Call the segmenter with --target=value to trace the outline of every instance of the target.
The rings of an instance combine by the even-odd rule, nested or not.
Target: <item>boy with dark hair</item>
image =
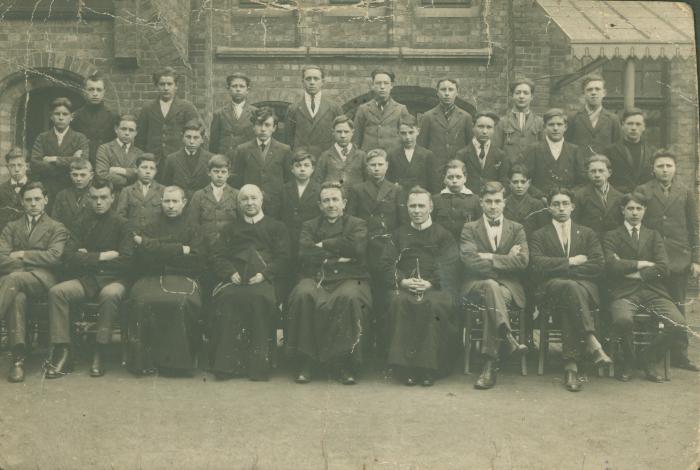
[[[10,221],[18,219],[23,213],[22,201],[19,195],[21,189],[28,181],[27,171],[28,171],[25,152],[20,147],[15,147],[8,152],[5,156],[6,165],[9,173],[10,179],[0,185],[0,231]]]
[[[470,190],[466,186],[467,177],[465,164],[460,160],[452,160],[447,163],[445,170],[444,187],[440,193],[433,195],[433,209],[432,218],[450,232],[457,242],[459,240],[464,224],[477,219],[481,216],[481,210],[479,198]]]
[[[166,186],[176,185],[185,191],[185,197],[189,202],[194,192],[205,187],[209,182],[208,165],[212,154],[202,147],[205,137],[205,127],[198,118],[187,122],[183,128],[182,135],[183,148],[167,156],[163,165],[161,182]]]
[[[251,81],[244,73],[236,72],[226,77],[226,85],[230,95],[231,101],[218,111],[214,113],[210,132],[209,151],[215,154],[222,154],[230,158],[237,146],[254,138],[255,134],[251,120],[252,113],[258,109],[247,102]]]
[[[89,208],[88,187],[94,175],[90,162],[86,159],[79,159],[70,163],[70,177],[72,182],[72,186],[59,192],[53,205],[51,213],[52,218],[62,223],[71,231],[75,230],[78,221]]]
[[[653,179],[652,168],[655,150],[644,138],[646,116],[645,112],[638,108],[629,108],[624,111],[621,120],[622,124],[621,129],[622,138],[606,148],[604,154],[610,159],[611,165],[610,183],[622,193],[627,193],[632,191],[639,185]]]
[[[188,208],[189,223],[196,227],[200,227],[203,233],[214,235],[218,234],[225,225],[237,218],[237,200],[238,190],[229,186],[227,182],[229,175],[229,162],[224,155],[213,155],[208,162],[208,173],[210,180],[210,184],[194,192]],[[215,241],[216,235],[211,241]]]
[[[115,127],[117,123],[117,113],[108,108],[105,104],[105,80],[100,72],[94,72],[85,79],[83,92],[86,99],[86,104],[76,111],[72,124],[73,129],[85,135],[89,141],[89,155],[83,156],[89,159],[92,165],[96,165],[97,152],[100,146],[109,142],[115,138]]]
[[[606,232],[615,228],[622,223],[622,215],[619,209],[619,204],[623,195],[609,183],[612,173],[610,160],[606,156],[595,154],[588,158],[586,168],[589,181],[586,185],[580,187],[575,190],[577,205],[572,217],[576,222],[593,229],[600,237]]]
[[[522,224],[528,236],[538,229],[546,224],[550,220],[549,213],[544,202],[540,199],[535,198],[528,193],[530,186],[530,179],[528,170],[523,164],[517,163],[510,168],[508,174],[510,192],[505,201],[504,216],[508,219]]]
[[[314,178],[319,184],[329,181],[340,181],[346,189],[365,181],[365,163],[366,153],[354,145],[352,141],[354,134],[354,125],[352,120],[343,114],[334,119],[332,124],[334,144],[320,155],[318,165],[314,174]]]
[[[117,196],[122,188],[136,181],[136,171],[134,167],[134,162],[143,152],[134,145],[134,140],[137,134],[137,121],[135,115],[125,114],[119,117],[114,129],[118,138],[99,146],[97,153],[95,172],[99,178],[111,181]]]
[[[154,180],[157,173],[157,164],[154,154],[144,153],[137,158],[135,162],[137,181],[133,184],[124,188],[120,194],[117,206],[117,214],[128,221],[129,230],[139,232],[155,221],[161,213],[161,202],[164,186]]]
[[[532,112],[531,105],[535,90],[535,83],[528,78],[522,77],[512,82],[509,87],[513,104],[513,108],[501,118],[495,128],[493,140],[495,147],[503,150],[511,164],[519,161],[526,148],[542,140],[543,136],[544,123],[542,117]]]
[[[405,196],[414,186],[420,186],[429,191],[433,189],[435,182],[434,172],[436,171],[435,167],[438,163],[433,153],[429,150],[417,144],[417,140],[421,132],[416,119],[411,114],[398,118],[397,127],[401,145],[388,153],[389,170],[387,174],[387,179],[399,185],[403,190]]]

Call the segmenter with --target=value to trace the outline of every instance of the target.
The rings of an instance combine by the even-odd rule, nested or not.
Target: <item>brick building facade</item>
[[[342,0],[283,0],[273,3],[238,0],[45,0],[37,2],[17,2],[4,12],[0,36],[0,120],[0,154],[17,142],[30,146],[33,138],[48,127],[48,101],[62,94],[79,101],[82,78],[97,68],[105,74],[108,106],[123,112],[137,112],[143,104],[157,96],[150,76],[156,69],[169,64],[182,73],[178,93],[194,103],[208,123],[214,110],[226,102],[225,75],[240,69],[253,78],[250,102],[272,104],[280,112],[301,96],[300,68],[311,62],[326,68],[326,93],[336,99],[350,115],[369,95],[368,75],[373,68],[388,67],[397,73],[393,96],[417,115],[437,104],[434,89],[437,78],[450,75],[461,80],[460,105],[469,110],[490,109],[502,114],[509,106],[508,81],[523,74],[535,80],[537,86],[533,108],[540,113],[553,105],[573,109],[580,106],[580,77],[591,72],[602,73],[608,81],[609,97],[605,106],[618,110],[623,108],[622,92],[616,88],[626,61],[632,54],[623,52],[585,55],[575,53],[569,32],[560,27],[547,4],[552,0],[377,0],[359,4]],[[637,105],[650,111],[650,137],[657,146],[670,145],[680,154],[679,174],[687,184],[697,184],[698,125],[696,61],[694,53],[681,53],[670,44],[662,54],[652,53],[640,45],[636,51]],[[667,4],[675,13],[674,27],[692,31],[692,12],[685,6]],[[594,1],[568,0],[572,11]]]

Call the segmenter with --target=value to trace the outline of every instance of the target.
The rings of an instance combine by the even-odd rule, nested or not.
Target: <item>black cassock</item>
[[[384,252],[383,263],[386,280],[395,287],[389,294],[389,345],[388,364],[413,368],[422,368],[445,373],[449,371],[456,356],[459,343],[455,318],[456,308],[450,286],[457,281],[455,277],[458,255],[456,243],[451,234],[439,224],[434,223],[429,227],[419,231],[410,225],[404,225],[394,233],[390,247]],[[408,278],[420,278],[430,282],[433,286],[421,295],[414,294],[400,287],[401,281]]]
[[[284,224],[265,215],[261,220],[253,224],[241,219],[232,222],[225,227],[213,250],[212,263],[217,276],[222,282],[214,289],[213,298],[214,313],[210,326],[212,370],[217,373],[236,375],[247,375],[253,378],[266,378],[269,368],[270,339],[280,315],[277,303],[274,282],[283,275],[288,265],[290,255],[288,234]],[[264,281],[251,286],[247,282],[259,272],[264,276]],[[231,275],[239,273],[242,282],[238,285],[232,283]]]
[[[156,222],[144,230],[142,244],[135,250],[135,260],[139,267],[138,272],[140,276],[131,289],[129,304],[129,368],[137,372],[155,368],[190,370],[194,367],[194,353],[198,345],[198,324],[202,303],[198,277],[205,263],[201,253],[201,244],[195,232],[197,228],[189,226],[183,216],[171,218],[161,214]],[[183,246],[190,246],[190,254],[183,254]]]

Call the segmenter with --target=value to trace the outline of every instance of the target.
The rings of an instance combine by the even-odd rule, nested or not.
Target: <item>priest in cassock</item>
[[[133,236],[138,278],[131,290],[129,314],[129,368],[137,374],[151,373],[155,371],[168,372],[190,373],[194,366],[194,354],[197,344],[197,329],[202,302],[198,278],[204,267],[201,238],[197,235],[198,227],[192,227],[183,215],[183,210],[187,201],[183,190],[176,186],[169,186],[164,189],[162,200],[162,213],[154,223]]]
[[[355,374],[362,358],[361,342],[366,315],[370,312],[372,299],[365,257],[367,238],[367,225],[365,221],[345,214],[346,199],[342,185],[337,182],[322,183],[319,202],[322,215],[304,223],[300,236],[300,259],[303,278],[292,291],[288,302],[287,347],[289,354],[298,361],[297,383],[308,383],[311,378],[311,367],[317,363],[330,366],[338,372],[340,381],[346,385],[356,384]]]
[[[267,380],[269,371],[271,334],[279,317],[274,282],[282,276],[288,264],[290,255],[288,232],[284,224],[264,214],[262,210],[263,194],[255,184],[243,185],[238,195],[239,206],[243,216],[227,225],[213,248],[212,261],[214,270],[221,282],[214,290],[213,296],[214,314],[211,331],[213,361],[212,369],[219,380],[239,375],[247,375],[252,380]]]
[[[430,193],[421,187],[414,187],[409,192],[407,202],[410,224],[401,226],[394,232],[391,243],[382,257],[387,282],[395,287],[389,295],[389,345],[388,364],[400,367],[406,385],[414,385],[420,382],[424,386],[432,386],[437,375],[449,372],[452,358],[456,357],[458,337],[455,319],[456,315],[454,297],[448,289],[458,255],[456,242],[450,233],[439,224],[433,223],[431,216],[433,205]]]

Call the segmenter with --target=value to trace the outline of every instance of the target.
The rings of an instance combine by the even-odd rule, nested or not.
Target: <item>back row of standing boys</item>
[[[301,70],[304,95],[287,113],[288,146],[272,138],[279,120],[270,108],[255,108],[246,101],[252,80],[238,72],[225,79],[232,100],[213,117],[207,152],[205,130],[192,103],[176,97],[177,75],[169,67],[153,76],[160,96],[136,115],[116,115],[104,105],[104,80],[97,74],[85,79],[86,106],[76,111],[65,97],[51,105],[52,129],[38,136],[32,150],[29,175],[24,151],[14,149],[6,158],[11,180],[0,186],[0,207],[9,221],[0,238],[0,317],[6,318],[13,352],[9,381],[23,381],[26,299],[48,294],[52,354],[45,376],[59,378],[71,369],[69,315],[71,303],[90,299],[99,303],[97,346],[89,374],[104,375],[103,354],[122,300],[129,300],[129,367],[138,373],[191,370],[199,325],[206,324],[211,341],[206,364],[220,379],[244,374],[253,379],[267,379],[277,303],[284,303],[285,346],[294,360],[296,382],[307,383],[319,364],[330,366],[344,384],[355,383],[370,310],[373,314],[372,341],[406,384],[430,385],[450,368],[457,344],[455,299],[483,308],[485,325],[482,352],[487,360],[475,388],[493,388],[499,357],[528,351],[528,341],[512,335],[507,311],[534,306],[561,318],[564,335],[565,385],[570,392],[582,389],[577,370],[584,349],[598,366],[612,362],[599,343],[598,308],[608,312],[622,347],[618,379],[629,381],[634,360],[631,319],[637,305],[645,305],[667,325],[640,358],[647,379],[660,382],[654,361],[670,346],[676,366],[697,371],[688,358],[683,307],[689,275],[698,276],[698,226],[693,193],[675,179],[676,157],[668,151],[654,152],[644,140],[645,114],[640,109],[627,109],[620,119],[601,105],[606,92],[602,77],[589,75],[582,83],[585,106],[571,117],[554,108],[541,117],[530,111],[535,85],[525,77],[511,84],[513,107],[503,118],[487,111],[472,115],[455,105],[459,81],[448,77],[437,81],[438,105],[423,115],[420,123],[390,96],[395,75],[383,69],[371,73],[372,99],[359,107],[353,121],[323,92],[324,72],[315,65]],[[200,319],[202,304],[212,298],[206,322]],[[533,279],[524,280],[528,264]]]

